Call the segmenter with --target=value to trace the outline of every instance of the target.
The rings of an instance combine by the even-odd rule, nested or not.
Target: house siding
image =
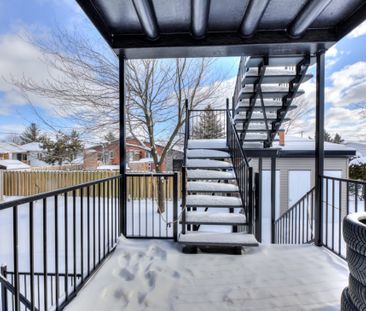
[[[280,172],[280,214],[284,213],[288,208],[289,203],[289,171],[311,171],[311,188],[315,185],[315,158],[276,158],[276,170]],[[348,178],[348,165],[349,161],[348,158],[325,158],[324,163],[325,170],[337,171],[341,171],[341,178]],[[263,170],[271,170],[271,158],[263,158]],[[258,158],[253,158],[251,162],[251,166],[253,166],[254,172],[258,172]]]

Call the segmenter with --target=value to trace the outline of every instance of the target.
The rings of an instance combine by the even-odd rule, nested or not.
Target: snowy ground
[[[127,240],[121,237],[118,247],[108,260],[67,308],[67,310],[104,310],[114,311],[121,310],[193,310],[323,310],[338,310],[342,290],[347,284],[348,269],[345,262],[323,249],[310,245],[291,246],[269,245],[248,249],[243,256],[216,254],[201,254],[189,255],[181,253],[177,245],[170,241],[144,240]]]

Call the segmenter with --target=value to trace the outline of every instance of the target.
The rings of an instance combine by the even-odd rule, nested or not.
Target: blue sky
[[[36,49],[28,44],[22,42],[20,35],[25,32],[37,36],[41,35],[46,36],[57,28],[65,28],[72,31],[76,28],[80,31],[93,36],[100,44],[102,48],[108,48],[93,26],[86,17],[74,0],[14,0],[10,1],[0,0],[0,76],[8,81],[10,76],[19,77],[23,75],[33,75],[40,78],[47,75],[47,70],[39,69],[39,55]],[[348,140],[361,140],[366,141],[366,112],[363,108],[366,104],[366,24],[364,24],[341,41],[327,53],[326,66],[326,81],[327,91],[326,95],[327,109],[326,128],[332,133],[338,132]],[[31,122],[36,122],[41,124],[45,131],[50,129],[40,121],[40,119],[24,98],[15,92],[13,87],[0,78],[0,139],[11,133],[19,133]],[[32,98],[32,102],[41,116],[55,126],[70,126],[69,121],[60,118],[52,113],[49,103],[37,98]],[[308,113],[295,122],[290,132],[294,134],[302,134],[312,136],[314,131],[314,111],[310,109]],[[233,79],[236,74],[238,58],[222,58],[216,64],[218,73],[224,73],[225,79]],[[315,102],[314,91],[315,83],[314,79],[303,85],[306,92],[303,100],[307,101],[309,107],[313,107]],[[314,72],[314,67],[310,71]]]

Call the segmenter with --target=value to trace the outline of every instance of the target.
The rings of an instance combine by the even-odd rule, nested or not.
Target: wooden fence
[[[0,180],[0,194],[7,196],[27,196],[50,191],[75,185],[91,181],[119,175],[119,172],[113,171],[3,171],[3,186]],[[157,198],[158,186],[158,177],[145,176],[127,176],[127,198],[132,199]],[[173,199],[173,178],[162,178],[163,191],[166,193],[166,198]],[[180,178],[178,178],[178,192],[180,195]]]

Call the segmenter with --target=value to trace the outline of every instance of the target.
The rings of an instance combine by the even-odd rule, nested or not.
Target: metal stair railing
[[[227,144],[231,158],[239,190],[240,195],[243,205],[244,212],[246,217],[249,229],[249,233],[257,233],[255,226],[256,221],[255,216],[256,215],[255,210],[256,206],[254,198],[254,183],[253,168],[250,166],[244,150],[235,127],[235,124],[231,115],[230,116],[229,102],[227,99],[227,105],[226,109],[227,117]]]
[[[275,221],[275,244],[302,244],[311,243],[314,239],[314,218],[315,196],[315,187],[313,187],[292,206]]]

